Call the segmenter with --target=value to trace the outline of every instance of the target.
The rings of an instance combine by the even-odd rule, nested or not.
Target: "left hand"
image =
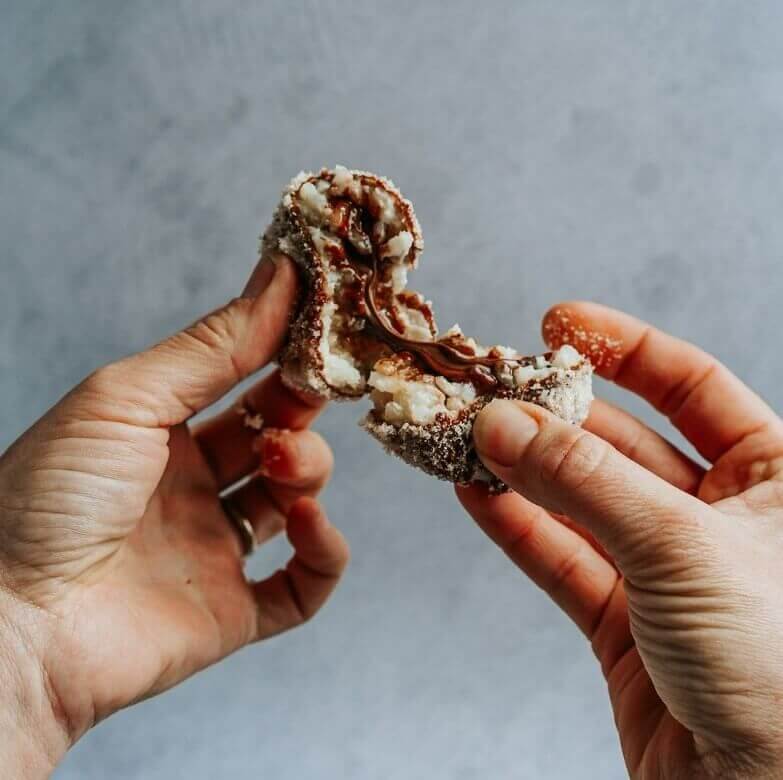
[[[244,404],[265,421],[262,434],[246,426],[242,416],[232,408],[191,429],[186,421],[269,361],[284,337],[297,286],[296,271],[288,257],[258,268],[243,296],[149,350],[98,370],[55,406],[0,458],[0,641],[0,680],[6,693],[0,712],[0,753],[5,767],[13,741],[27,756],[26,764],[48,772],[67,748],[93,724],[122,707],[162,691],[243,646],[294,627],[314,614],[333,590],[349,558],[346,543],[312,498],[329,478],[333,459],[325,442],[308,428],[321,404],[293,395],[275,372],[246,393]],[[248,475],[252,479],[234,494],[233,503],[251,522],[260,543],[285,528],[295,552],[285,569],[258,583],[249,582],[243,572],[240,537],[223,512],[219,493]],[[9,715],[11,691],[20,711]]]

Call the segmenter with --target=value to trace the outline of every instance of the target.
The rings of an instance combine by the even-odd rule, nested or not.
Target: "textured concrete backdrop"
[[[253,263],[256,242],[283,184],[300,169],[340,162],[389,174],[417,206],[428,247],[415,285],[435,297],[444,326],[455,320],[480,338],[536,350],[539,315],[552,301],[575,296],[597,299],[637,313],[714,351],[778,407],[783,407],[780,361],[783,233],[783,5],[774,1],[496,2],[207,2],[0,0],[0,450],[91,368],[156,340],[240,291]],[[393,462],[355,426],[359,406],[331,408],[317,425],[336,449],[337,470],[325,503],[353,544],[354,560],[345,583],[321,617],[301,630],[243,652],[164,696],[112,717],[79,743],[57,774],[58,778],[336,778],[350,780],[429,778],[620,778],[623,771],[604,688],[589,649],[577,632],[462,516],[449,488]],[[258,574],[286,557],[285,545],[276,544],[252,565]]]

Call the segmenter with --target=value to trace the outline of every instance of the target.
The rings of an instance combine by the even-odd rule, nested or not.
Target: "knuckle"
[[[236,341],[237,330],[233,311],[234,303],[211,313],[187,328],[184,333],[189,337],[211,349],[225,349]]]
[[[96,369],[83,380],[81,388],[92,395],[102,397],[113,394],[116,390],[121,369],[118,363],[111,363]]]
[[[579,490],[602,467],[609,452],[609,446],[602,440],[583,431],[568,431],[545,442],[540,459],[540,476],[543,483],[564,485],[572,490]]]
[[[52,419],[59,423],[74,421],[111,421],[142,425],[156,425],[158,412],[153,401],[146,404],[139,403],[135,397],[138,383],[134,367],[137,356],[134,355],[96,369],[90,374],[52,410]]]
[[[315,613],[318,609],[308,599],[303,596],[297,581],[292,575],[290,570],[286,569],[284,574],[285,580],[289,593],[294,614],[293,621],[293,625],[300,625],[307,622]]]
[[[331,448],[325,439],[318,434],[316,434],[321,454],[320,473],[328,480],[332,474],[334,469],[334,455]]]
[[[641,425],[626,434],[625,438],[615,445],[628,458],[637,462],[647,443],[648,439],[646,431]]]
[[[206,348],[209,352],[218,354],[231,364],[238,379],[243,378],[247,372],[237,358],[237,346],[241,340],[241,327],[242,315],[252,302],[246,299],[236,298],[224,307],[209,314],[183,331],[184,337],[198,346]]]
[[[571,578],[578,575],[583,564],[584,556],[584,546],[580,544],[572,551],[564,556],[562,560],[551,573],[546,589],[550,596],[556,599],[563,593],[569,590],[569,583]]]
[[[678,381],[673,384],[658,401],[658,407],[661,412],[671,419],[676,419],[687,407],[692,400],[697,397],[702,389],[719,373],[726,370],[716,359],[699,351],[701,367],[690,370]]]
[[[80,419],[109,418],[124,413],[128,406],[124,399],[129,380],[129,373],[124,360],[100,367],[87,376],[55,409],[56,419]]]
[[[524,559],[538,530],[540,517],[537,513],[530,513],[520,517],[516,520],[514,530],[504,537],[497,538],[497,542],[501,549],[512,561],[516,562]]]

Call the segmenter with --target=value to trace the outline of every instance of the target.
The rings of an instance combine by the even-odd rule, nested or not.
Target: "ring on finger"
[[[232,495],[227,495],[220,498],[223,510],[230,523],[238,535],[242,550],[243,557],[248,557],[254,552],[257,546],[257,541],[254,529],[250,521],[239,508],[234,500]]]

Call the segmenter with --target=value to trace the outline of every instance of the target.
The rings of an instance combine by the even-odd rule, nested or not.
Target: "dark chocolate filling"
[[[502,363],[521,363],[508,358],[475,355],[469,346],[453,336],[428,342],[407,338],[401,332],[404,328],[398,317],[397,328],[390,324],[376,297],[384,285],[379,268],[380,249],[372,226],[374,221],[366,206],[346,197],[327,196],[332,212],[330,228],[342,241],[342,252],[336,247],[330,250],[331,259],[338,264],[347,263],[361,282],[363,303],[361,314],[366,320],[366,331],[389,346],[395,353],[409,352],[422,365],[452,381],[471,383],[480,394],[492,391],[499,383],[491,368]],[[394,315],[393,302],[386,307]]]
[[[490,367],[505,360],[464,354],[446,340],[437,340],[428,342],[406,338],[391,328],[382,312],[376,304],[373,280],[377,277],[377,256],[374,252],[372,267],[365,266],[365,301],[367,308],[367,324],[375,335],[390,346],[397,353],[405,351],[411,353],[420,361],[436,373],[456,382],[469,382],[480,392],[487,392],[497,387],[498,381]]]

